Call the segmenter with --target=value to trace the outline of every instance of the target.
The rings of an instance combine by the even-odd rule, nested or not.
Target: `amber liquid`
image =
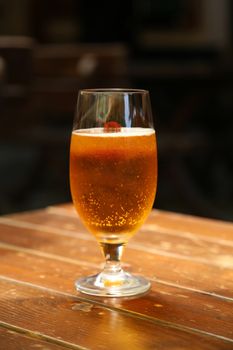
[[[123,128],[122,132],[110,133],[104,133],[102,129],[90,129],[75,131],[72,133],[70,154],[70,179],[71,191],[74,205],[82,220],[88,229],[95,235],[99,242],[110,243],[124,243],[134,234],[144,221],[150,212],[155,196],[157,180],[157,153],[155,136],[155,132],[151,129],[134,128],[130,129]]]

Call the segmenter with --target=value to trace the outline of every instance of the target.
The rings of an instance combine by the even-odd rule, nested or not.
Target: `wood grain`
[[[177,328],[172,328],[153,320],[150,321],[141,317],[133,317],[114,310],[103,309],[91,302],[81,302],[74,297],[61,295],[47,291],[3,280],[0,281],[0,296],[1,322],[9,323],[33,333],[38,332],[52,338],[71,345],[75,344],[88,349],[118,349],[122,347],[128,349],[145,349],[164,348],[170,344],[169,348],[178,349],[220,349],[232,349],[232,344],[221,339],[216,339],[210,336],[186,332]],[[15,296],[17,292],[17,299]]]
[[[41,340],[39,335],[30,333],[24,330],[20,329],[16,327],[16,331],[13,330],[11,326],[5,326],[7,327],[2,329],[0,325],[0,348],[3,350],[65,350],[70,349],[66,346],[58,345],[51,343],[51,340],[47,339],[48,340]]]
[[[113,299],[91,298],[77,293],[74,287],[74,279],[93,272],[90,268],[88,269],[75,265],[48,259],[43,259],[27,253],[19,253],[15,251],[4,250],[0,249],[0,260],[2,273],[5,277],[16,279],[20,276],[20,280],[26,282],[52,289],[78,297],[84,300],[92,300],[97,301],[103,307],[117,308],[130,312],[143,315],[149,318],[153,317],[168,322],[192,328],[197,331],[211,332],[214,328],[216,336],[222,336],[233,340],[233,330],[232,332],[233,317],[232,310],[233,306],[233,302],[223,300],[210,296],[165,285],[153,282],[151,290],[149,294],[135,299]]]
[[[212,249],[214,249],[213,245],[205,246],[206,254],[203,250],[202,243],[200,241],[201,251],[199,259],[196,259],[196,253],[191,251],[188,257],[176,254],[176,247],[178,245],[186,245],[189,249],[193,246],[192,242],[186,242],[180,237],[177,238],[178,243],[173,247],[172,242],[170,245],[172,250],[170,254],[160,249],[149,237],[150,245],[148,242],[148,237],[144,231],[135,236],[129,244],[123,257],[123,261],[126,265],[128,270],[143,274],[154,280],[158,280],[178,285],[182,287],[193,288],[215,295],[233,298],[233,270],[231,266],[233,251],[231,255],[232,247],[226,247],[228,253],[224,252],[225,246],[219,248],[218,252],[215,251],[214,257],[216,264],[208,263],[208,260],[202,258]],[[9,243],[52,254],[58,255],[68,259],[83,261],[85,266],[91,266],[97,271],[103,260],[96,242],[88,232],[75,230],[75,223],[70,218],[64,217],[59,221],[52,214],[45,212],[43,218],[41,213],[32,214],[30,221],[20,220],[21,225],[23,226],[19,227],[19,220],[2,220],[0,235],[1,242]],[[137,240],[139,235],[141,240],[146,237],[145,242],[139,244]],[[45,225],[39,225],[37,221],[43,222]],[[140,259],[135,259],[135,256],[140,256]],[[77,218],[74,218],[75,222],[78,222]],[[13,229],[17,226],[17,232]]]
[[[200,235],[211,240],[214,239],[232,241],[233,237],[233,224],[230,222],[226,222],[224,221],[198,217],[184,214],[163,211],[161,210],[152,210],[144,225],[151,224],[156,225],[162,229],[166,229],[179,234],[186,233],[193,233],[196,237],[196,235]],[[48,207],[45,211],[59,215],[65,215],[68,217],[77,217],[78,215],[75,210],[73,204],[68,203],[61,205]]]
[[[22,344],[22,349],[32,349],[40,345],[42,349],[117,349],[121,348],[140,349],[233,349],[233,225],[229,223],[158,211],[153,211],[139,233],[132,238],[126,249],[123,262],[126,269],[134,273],[143,274],[152,281],[152,288],[150,292],[137,298],[96,298],[77,293],[74,288],[74,279],[89,274],[99,271],[103,263],[103,259],[95,239],[86,231],[71,205],[62,205],[33,212],[17,214],[0,218],[0,349],[5,349],[9,337],[9,350],[13,349],[15,344]]]
[[[152,245],[154,250],[159,254],[167,254],[182,259],[191,259],[205,263],[220,266],[233,268],[233,259],[230,258],[233,252],[233,241],[228,238],[233,237],[233,225],[227,224],[222,225],[218,222],[214,227],[216,232],[218,232],[218,236],[207,237],[198,233],[194,234],[186,231],[180,231],[176,229],[172,230],[157,224],[157,216],[153,213],[152,213],[153,223],[146,223],[135,237],[130,240],[129,247],[136,247],[140,246],[141,250],[148,250]],[[55,228],[54,232],[68,234],[75,233],[79,239],[89,240],[93,239],[91,235],[87,233],[86,229],[81,224],[76,215],[70,215],[68,219],[61,214],[55,215],[51,209],[46,212],[36,212],[34,215],[26,214],[13,218],[16,225],[19,219],[22,225],[24,224],[29,226],[29,223],[36,228],[33,224],[37,224],[39,229],[43,220],[43,229],[52,232],[51,228]],[[227,229],[227,240],[218,238],[223,232],[226,225]],[[220,259],[215,259],[217,255]],[[210,226],[209,230],[213,229]],[[148,221],[152,220],[150,217]]]

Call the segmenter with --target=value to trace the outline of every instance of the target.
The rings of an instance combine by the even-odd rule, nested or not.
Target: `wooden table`
[[[141,230],[129,243],[125,251],[124,264],[129,271],[142,274],[151,280],[152,290],[144,296],[130,299],[89,297],[78,293],[74,288],[74,279],[81,276],[98,272],[103,262],[99,247],[94,239],[82,226],[71,204],[51,207],[42,210],[0,217],[0,270],[0,350],[104,349],[119,350],[154,349],[214,349],[221,350],[233,348],[233,225],[228,223],[159,211],[153,211]]]

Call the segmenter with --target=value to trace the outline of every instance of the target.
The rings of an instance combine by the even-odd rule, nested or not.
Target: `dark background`
[[[86,87],[127,87],[142,88],[150,90],[158,138],[159,156],[159,177],[158,192],[155,204],[156,208],[227,220],[233,220],[233,164],[232,160],[233,74],[232,56],[233,50],[233,0],[137,0],[133,1],[43,0],[0,0],[0,191],[0,214],[38,208],[57,203],[70,201],[68,173],[69,141],[78,90]]]

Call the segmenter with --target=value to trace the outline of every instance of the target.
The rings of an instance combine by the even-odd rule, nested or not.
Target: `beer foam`
[[[104,132],[104,128],[95,128],[83,129],[75,130],[71,133],[76,134],[80,136],[86,136],[91,137],[89,136],[98,137],[119,137],[140,136],[147,136],[155,134],[155,130],[151,128],[146,128],[134,127],[130,128],[124,127],[125,128],[121,128],[121,131],[113,132]]]

